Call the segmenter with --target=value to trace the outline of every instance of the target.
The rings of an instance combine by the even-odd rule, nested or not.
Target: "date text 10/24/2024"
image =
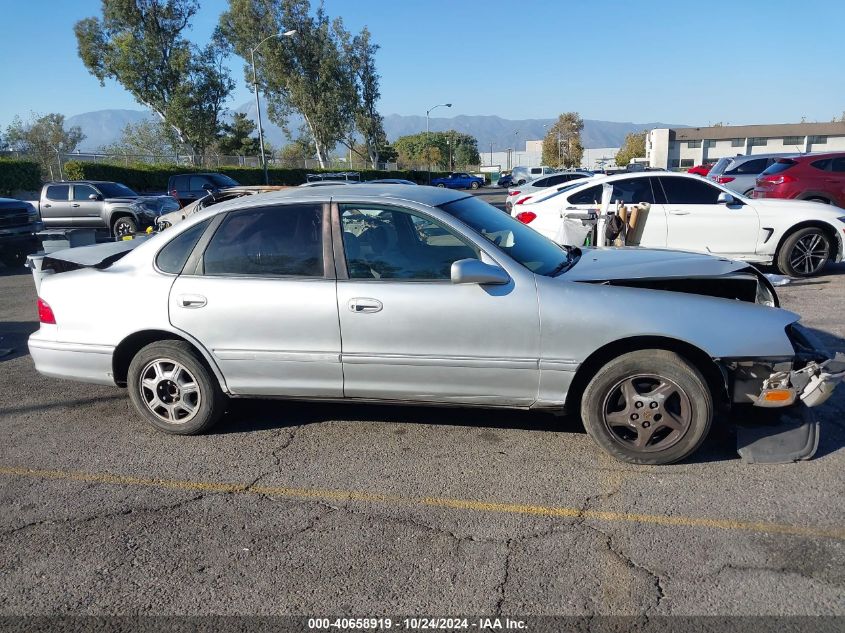
[[[308,629],[315,630],[383,630],[392,629],[415,630],[524,630],[528,628],[525,620],[495,617],[466,618],[438,617],[384,618],[367,617],[355,618],[343,617],[345,618],[308,618]]]

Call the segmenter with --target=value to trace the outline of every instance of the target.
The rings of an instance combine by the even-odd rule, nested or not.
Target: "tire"
[[[670,464],[681,460],[693,453],[705,439],[711,427],[713,415],[713,398],[706,382],[698,370],[677,354],[663,350],[643,350],[628,353],[615,358],[600,369],[587,386],[582,397],[581,414],[587,433],[604,450],[621,461],[637,464]]]
[[[522,179],[517,182],[518,187],[519,186],[521,186],[525,184],[526,180]]]
[[[831,240],[824,230],[818,227],[807,227],[790,233],[781,245],[777,253],[776,260],[777,269],[783,274],[793,277],[808,277],[819,273],[825,266],[831,255]]]
[[[743,193],[742,195],[748,198],[751,198],[754,190],[754,188],[751,188]]]
[[[127,382],[130,398],[141,416],[158,429],[171,434],[194,435],[208,431],[219,421],[225,410],[226,400],[216,378],[193,348],[184,341],[165,340],[151,343],[140,350],[131,361],[128,372]]]
[[[112,237],[122,237],[136,233],[137,227],[135,220],[130,216],[120,216],[112,222]]]
[[[470,186],[471,189],[473,190],[477,190],[480,186],[478,182],[474,181],[473,181]]]
[[[436,186],[439,188],[445,188],[445,184],[441,183],[438,183]]]

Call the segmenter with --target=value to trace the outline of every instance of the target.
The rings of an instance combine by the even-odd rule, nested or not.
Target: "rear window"
[[[761,175],[770,175],[780,173],[789,169],[795,165],[796,161],[789,159],[779,159],[770,165]]]
[[[586,189],[583,191],[571,195],[567,200],[569,204],[578,205],[587,205],[600,203],[602,198],[602,185],[597,185]]]

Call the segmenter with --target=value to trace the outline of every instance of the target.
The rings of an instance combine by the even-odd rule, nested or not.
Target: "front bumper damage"
[[[777,419],[770,417],[761,423],[748,420],[737,424],[737,448],[741,457],[748,463],[784,463],[811,458],[817,450],[819,439],[819,426],[812,409],[825,403],[833,394],[836,388],[845,378],[845,354],[839,353],[832,355],[803,327],[793,324],[786,330],[796,352],[794,358],[768,362],[759,360],[734,363],[734,403],[750,403],[762,414],[765,410],[780,409]]]

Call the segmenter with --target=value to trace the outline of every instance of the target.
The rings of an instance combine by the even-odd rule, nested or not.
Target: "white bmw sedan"
[[[814,202],[770,199],[751,199],[693,175],[664,172],[644,172],[593,178],[567,186],[551,188],[520,205],[514,205],[511,215],[553,240],[558,233],[561,221],[566,214],[598,208],[601,203],[604,184],[612,186],[611,202],[621,201],[626,204],[649,203],[650,209],[646,217],[639,246],[650,248],[664,248],[707,253],[764,265],[773,264],[784,274],[796,277],[810,276],[819,273],[828,261],[840,261],[843,256],[843,239],[845,235],[845,210]]]

